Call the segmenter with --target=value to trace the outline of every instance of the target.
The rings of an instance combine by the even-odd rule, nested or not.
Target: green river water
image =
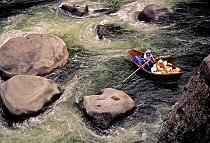
[[[209,51],[209,39],[207,36],[193,35],[190,30],[195,22],[202,18],[192,15],[195,13],[185,13],[191,6],[181,6],[190,0],[113,0],[114,2],[106,0],[71,0],[72,3],[89,6],[90,15],[81,18],[75,17],[65,14],[58,9],[61,2],[52,4],[33,7],[17,15],[9,17],[1,21],[0,32],[0,46],[2,46],[8,39],[33,33],[52,34],[57,36],[64,40],[67,45],[69,52],[69,62],[67,66],[48,75],[45,76],[53,80],[65,90],[61,98],[54,103],[43,113],[37,116],[18,123],[8,123],[4,118],[2,113],[0,120],[0,143],[21,143],[25,142],[40,143],[68,143],[150,143],[161,142],[160,135],[163,130],[163,126],[167,119],[174,104],[179,101],[184,94],[184,86],[192,75],[195,70]],[[94,94],[98,90],[109,87],[113,87],[118,84],[131,73],[137,69],[130,61],[127,55],[127,51],[132,48],[144,51],[149,48],[156,56],[167,55],[171,53],[176,54],[172,62],[181,67],[185,71],[177,85],[160,85],[156,81],[147,80],[143,75],[135,75],[119,88],[129,94],[133,98],[137,105],[138,109],[134,114],[115,124],[108,130],[101,130],[94,127],[83,115],[77,107],[76,103],[82,96]],[[137,13],[147,5],[153,3],[172,8],[180,12],[175,17],[176,22],[172,22],[163,26],[143,23],[136,20]],[[126,31],[122,36],[115,39],[107,39],[99,40],[96,34],[95,27],[99,24],[109,24],[112,23],[122,26]],[[112,5],[115,1],[115,6],[121,6],[118,12],[110,15],[96,14],[90,13],[95,9],[103,7],[105,5]],[[198,12],[195,7],[193,12]],[[176,26],[178,20],[180,25]],[[69,1],[62,1],[63,3]],[[189,20],[186,20],[188,16]]]

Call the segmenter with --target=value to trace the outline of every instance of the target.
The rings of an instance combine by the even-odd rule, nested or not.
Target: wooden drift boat
[[[181,69],[175,65],[174,64],[170,64],[171,68],[171,71],[169,72],[167,72],[163,74],[159,72],[155,73],[156,72],[151,72],[145,69],[143,65],[143,68],[141,65],[140,67],[144,74],[148,76],[153,80],[164,82],[178,82],[178,81],[183,73]],[[128,51],[128,53],[130,57],[131,61],[139,67],[137,63],[132,59],[134,59],[133,57],[137,55],[138,55],[138,56],[143,58],[144,54],[145,53],[137,50],[132,49]],[[153,56],[156,60],[155,62],[156,64],[159,59],[160,58],[157,58],[154,56]],[[162,59],[164,58],[168,58],[173,56],[168,55],[170,56],[166,56],[162,57]],[[168,64],[167,66],[169,66]]]

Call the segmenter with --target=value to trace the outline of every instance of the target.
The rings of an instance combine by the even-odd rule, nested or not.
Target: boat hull
[[[156,74],[149,71],[142,67],[141,68],[142,74],[143,74],[153,80],[163,82],[178,82],[178,81],[183,73],[182,71],[172,73],[168,74]],[[131,49],[133,50],[129,50],[128,53],[132,62],[137,66],[139,65],[132,60],[134,55],[138,55],[143,56],[143,52],[135,50]]]
[[[156,81],[165,82],[178,82],[178,81],[180,78],[182,74],[182,72],[171,74],[154,74],[150,72],[149,72],[145,69],[141,68],[141,70],[144,74],[145,75],[149,78]]]

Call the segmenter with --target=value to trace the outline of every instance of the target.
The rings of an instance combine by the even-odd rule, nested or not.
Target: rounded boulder
[[[54,69],[62,67],[68,62],[68,54],[67,47],[63,40],[56,36],[45,34],[30,34],[25,37],[21,37],[13,38],[9,39],[0,49],[0,70],[6,78],[7,77],[12,77],[16,75],[24,74],[29,75],[43,75],[52,72]]]
[[[47,79],[43,77],[30,75],[18,75],[11,78],[7,81],[1,84],[0,87],[0,96],[3,104],[9,112],[13,115],[23,117],[28,116],[32,114],[35,114],[43,110],[48,105],[54,101],[55,99],[59,98],[62,93],[60,87],[55,83],[51,80]]]
[[[158,6],[154,4],[150,4],[148,5],[140,12],[139,12],[138,16],[138,20],[141,21],[149,22],[154,23],[161,23],[165,21],[167,21],[167,20],[170,16],[170,15],[174,13],[174,11],[172,9],[164,7]]]

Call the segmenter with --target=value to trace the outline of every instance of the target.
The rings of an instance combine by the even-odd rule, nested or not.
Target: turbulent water
[[[204,1],[170,0],[162,0],[158,1],[154,0],[116,0],[112,2],[107,0],[71,0],[72,3],[89,6],[90,15],[82,18],[74,17],[59,10],[58,7],[61,2],[52,4],[35,6],[23,11],[19,11],[17,15],[12,15],[7,18],[1,19],[0,24],[0,47],[9,39],[18,36],[24,36],[31,33],[55,34],[64,40],[67,45],[69,52],[69,62],[65,67],[45,76],[53,80],[65,90],[63,95],[43,113],[36,117],[30,118],[22,122],[12,123],[4,118],[4,113],[1,114],[0,123],[0,142],[4,143],[23,142],[61,142],[96,143],[100,142],[117,143],[146,143],[165,142],[164,131],[164,127],[173,106],[181,99],[184,94],[184,86],[205,57],[210,53],[210,35],[205,27],[210,28],[210,18],[209,3]],[[184,73],[177,84],[165,84],[150,80],[140,72],[131,77],[128,81],[117,88],[124,91],[135,101],[137,108],[133,114],[117,122],[109,130],[101,130],[93,126],[83,115],[79,110],[76,103],[82,96],[90,95],[103,88],[114,87],[130,74],[136,70],[136,66],[131,63],[127,55],[127,51],[132,48],[144,51],[149,48],[155,56],[167,55],[173,53],[177,55],[169,60],[180,67]],[[162,6],[171,7],[175,12],[173,16],[167,24],[161,25],[148,24],[140,22],[136,20],[137,13],[150,3],[154,3]],[[99,40],[95,31],[95,27],[99,24],[111,24],[113,23],[119,25],[124,28],[126,32],[116,38]],[[120,10],[115,14],[108,15],[98,14],[93,14],[92,11],[105,6],[114,6],[120,6]],[[62,1],[63,3],[69,1]]]

